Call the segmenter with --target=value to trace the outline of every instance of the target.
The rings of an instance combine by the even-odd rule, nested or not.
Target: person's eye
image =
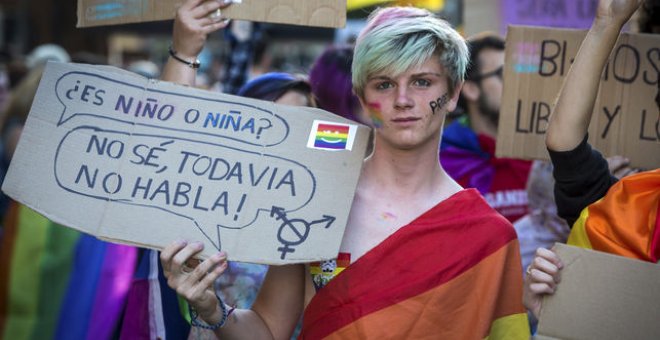
[[[414,86],[423,87],[428,87],[432,84],[431,83],[430,81],[426,79],[421,78],[419,79],[414,80],[413,84]]]
[[[391,82],[383,81],[385,82],[381,82],[377,84],[376,85],[376,89],[379,90],[383,90],[388,89],[394,86],[393,85]]]

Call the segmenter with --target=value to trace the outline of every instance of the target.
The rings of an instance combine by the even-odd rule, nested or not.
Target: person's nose
[[[414,106],[414,102],[411,97],[410,94],[411,94],[409,90],[406,86],[399,86],[396,91],[395,108],[400,109],[408,109]]]

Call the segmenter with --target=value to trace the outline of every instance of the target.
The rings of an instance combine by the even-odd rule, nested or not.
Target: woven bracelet
[[[198,314],[196,310],[188,302],[188,306],[191,318],[191,325],[197,327],[211,330],[215,330],[224,326],[228,318],[235,309],[236,308],[232,306],[228,311],[224,303],[220,297],[216,291],[216,297],[222,311],[222,316],[221,320],[217,323],[210,325],[198,319]]]
[[[197,58],[195,61],[191,62],[186,60],[182,58],[177,55],[177,51],[175,50],[174,49],[172,45],[170,45],[168,49],[169,53],[170,56],[176,60],[188,66],[193,69],[198,69],[201,65],[200,61]]]

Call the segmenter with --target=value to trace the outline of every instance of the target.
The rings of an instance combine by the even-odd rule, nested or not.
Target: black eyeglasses
[[[479,75],[476,75],[470,78],[470,80],[477,82],[488,78],[493,76],[497,76],[501,79],[503,78],[503,74],[504,66],[500,66],[500,67],[493,71]]]

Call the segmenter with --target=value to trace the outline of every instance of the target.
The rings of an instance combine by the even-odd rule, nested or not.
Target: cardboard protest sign
[[[508,25],[525,25],[562,28],[585,29],[590,27],[596,12],[598,0],[492,0],[488,1],[472,0],[463,0],[464,4],[465,32],[469,36],[485,31],[493,31],[506,34]]]
[[[311,261],[336,257],[351,206],[370,131],[367,127],[318,109],[287,106],[201,90],[149,79],[112,67],[48,63],[2,189],[10,196],[56,222],[111,241],[159,249],[177,239],[197,240],[205,243],[205,256],[226,249],[231,260],[275,264]]]
[[[564,265],[561,276],[561,280],[555,293],[544,298],[535,339],[579,339],[583,340],[624,339],[660,339],[660,285],[660,269],[659,265],[605,253],[560,244],[556,244],[556,250]]]
[[[582,29],[586,29],[590,27],[594,17],[598,3],[598,0],[501,0],[502,23],[507,24],[525,25],[551,27],[558,27]]]
[[[548,159],[544,139],[551,112],[563,81],[585,35],[586,31],[510,26],[507,35],[503,93],[496,149],[497,156],[532,159]],[[660,166],[660,114],[655,99],[657,94],[660,68],[660,35],[624,33],[619,39],[604,70],[589,130],[589,143],[607,156],[622,155],[629,158],[633,166],[653,169]]]
[[[346,1],[334,0],[234,0],[234,4],[222,10],[222,16],[226,18],[242,20],[309,26],[330,27],[344,27],[346,22]],[[133,23],[174,19],[177,7],[185,0],[117,0],[113,1],[101,0],[78,0],[78,18],[77,27],[85,27]]]

